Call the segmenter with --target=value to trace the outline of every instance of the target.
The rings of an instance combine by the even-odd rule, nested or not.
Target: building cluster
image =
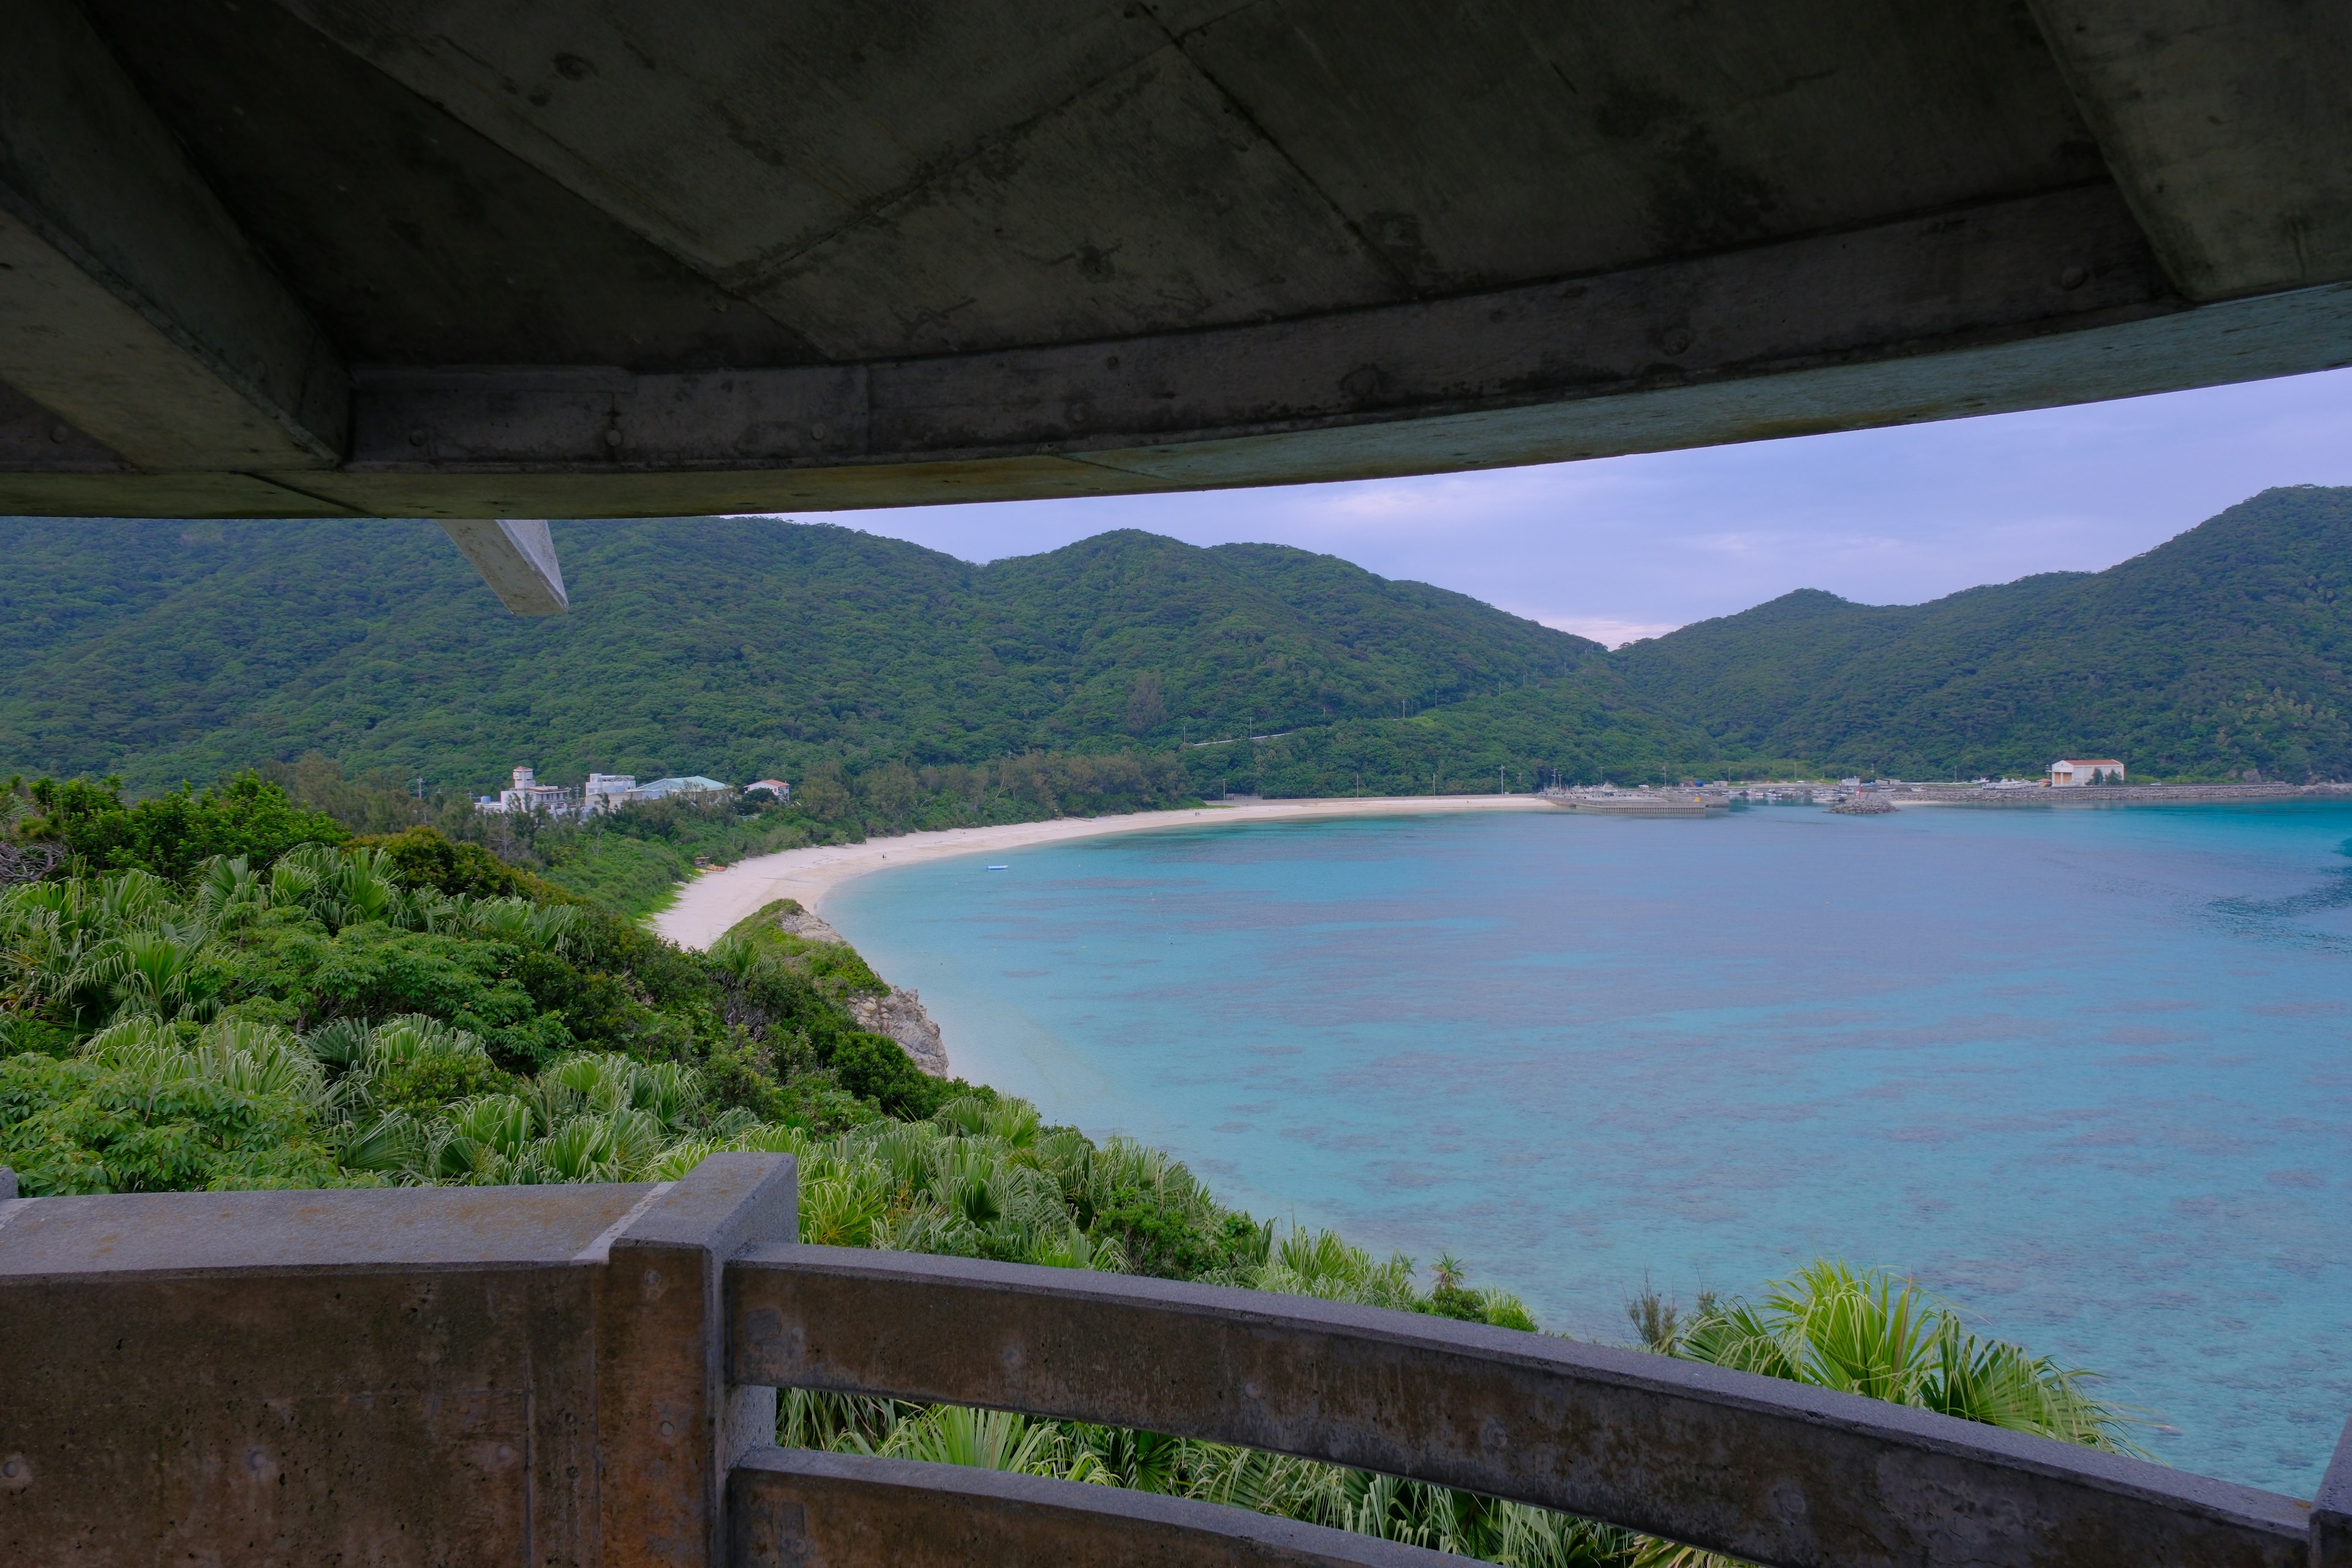
[[[531,766],[516,766],[512,771],[510,785],[495,795],[478,798],[477,806],[481,812],[507,814],[543,814],[560,817],[576,814],[580,805],[580,793],[557,786],[539,784]]]
[[[782,779],[761,779],[740,788],[703,775],[672,776],[640,784],[633,774],[591,773],[583,787],[573,789],[537,783],[532,766],[516,766],[509,788],[476,800],[477,810],[486,813],[541,814],[554,817],[585,817],[614,811],[624,806],[675,798],[704,804],[738,795],[789,800],[792,787]]]

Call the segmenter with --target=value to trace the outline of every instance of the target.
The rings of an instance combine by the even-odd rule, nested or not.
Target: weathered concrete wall
[[[746,1240],[793,1235],[793,1166],[782,1157],[721,1156],[675,1185],[165,1194],[20,1200],[0,1216],[0,1563],[316,1563],[706,1564],[715,1552],[724,1468],[750,1442],[727,1418],[748,1405],[758,1441],[772,1436],[772,1393],[732,1394],[719,1382],[719,1265]]]
[[[1710,1367],[1410,1314],[1150,1279],[795,1245],[791,1162],[723,1153],[665,1184],[0,1199],[0,1563],[514,1564],[514,1568],[1075,1562],[1145,1564],[1416,1563],[1426,1554],[1217,1507],[945,1467],[772,1450],[775,1384],[953,1401],[1239,1442],[1563,1509],[1789,1568],[2346,1568],[2352,1538],[2352,1432],[2313,1504],[1941,1416]]]

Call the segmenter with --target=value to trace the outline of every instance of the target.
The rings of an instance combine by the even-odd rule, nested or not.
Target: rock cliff
[[[933,1077],[948,1076],[949,1061],[939,1026],[929,1018],[917,993],[892,985],[884,996],[853,993],[841,999],[861,1028],[896,1040],[922,1071]],[[850,945],[835,928],[793,901],[775,917],[779,929],[804,940]]]

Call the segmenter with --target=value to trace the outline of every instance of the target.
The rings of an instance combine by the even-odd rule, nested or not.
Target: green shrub
[[[62,841],[91,872],[139,868],[177,882],[185,882],[209,857],[243,857],[256,868],[265,868],[291,847],[308,842],[340,844],[350,836],[332,817],[299,807],[279,788],[249,770],[196,794],[187,788],[125,805],[118,780],[39,778],[26,787],[33,811],[15,830],[22,839]]]
[[[898,1043],[885,1036],[863,1032],[851,1032],[836,1037],[824,1062],[849,1093],[875,1100],[886,1113],[902,1120],[916,1121],[930,1116],[950,1100],[971,1092],[971,1086],[958,1080],[938,1079],[923,1073]]]
[[[518,1079],[485,1056],[467,1054],[431,1055],[388,1066],[375,1073],[372,1089],[376,1106],[385,1112],[422,1113],[436,1110],[454,1102],[482,1094],[512,1092],[521,1087]]]
[[[556,891],[541,879],[507,865],[479,845],[451,840],[430,826],[419,826],[396,833],[351,839],[352,848],[377,848],[388,855],[393,872],[409,888],[427,888],[446,895],[481,898],[526,897],[541,902],[551,901]]]
[[[206,1079],[162,1077],[88,1058],[66,1060],[23,1054],[0,1061],[0,1162],[16,1169],[25,1195],[270,1187],[310,1188],[349,1184],[305,1104],[287,1094],[247,1092]]]

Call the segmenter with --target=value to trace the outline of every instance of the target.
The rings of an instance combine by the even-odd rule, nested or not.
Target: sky
[[[1112,529],[1139,528],[1196,543],[1277,542],[1339,555],[1383,576],[1429,582],[1613,647],[1811,586],[1869,604],[1918,603],[1965,588],[2053,570],[2099,570],[2142,552],[2268,486],[2352,483],[2352,370],[2121,401],[1896,428],[1467,474],[1244,490],[896,510],[810,517],[903,539],[976,562],[1045,551]]]

